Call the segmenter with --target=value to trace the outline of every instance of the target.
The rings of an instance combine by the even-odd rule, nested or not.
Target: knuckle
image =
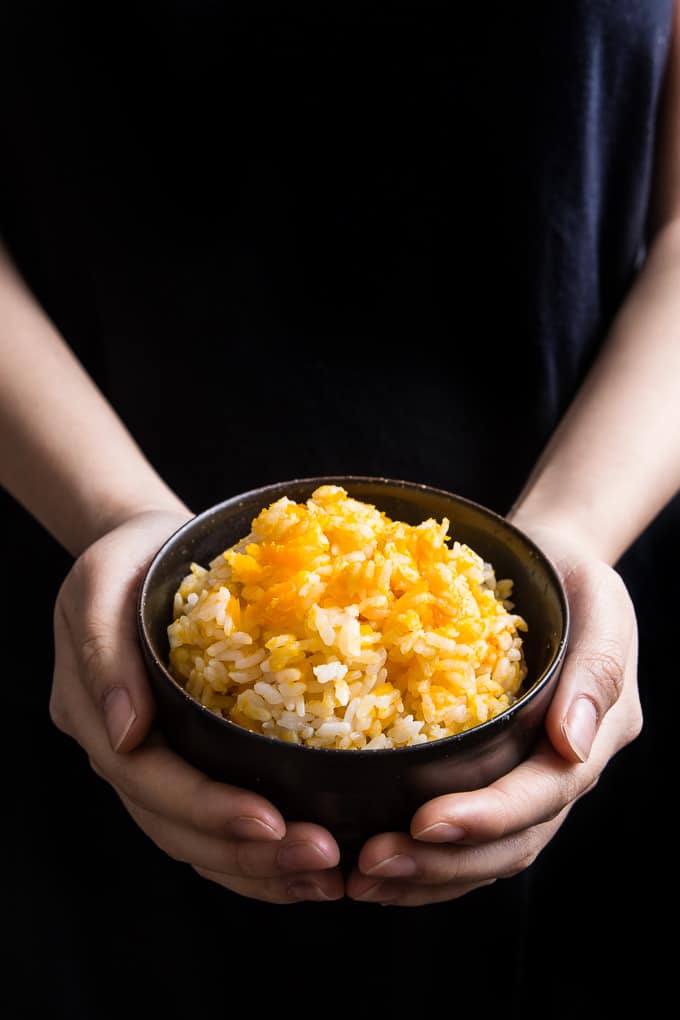
[[[105,662],[109,655],[111,650],[107,645],[101,634],[96,631],[90,631],[83,639],[80,646],[81,656],[82,663],[88,671],[94,674],[98,673],[103,662]]]
[[[120,793],[136,811],[141,812],[146,811],[145,804],[147,800],[144,778],[137,773],[134,768],[127,768],[114,756],[111,763],[110,780],[106,775],[102,777],[113,783]]]
[[[569,588],[589,600],[601,597],[603,590],[607,591],[608,598],[615,599],[621,603],[622,608],[625,604],[630,612],[634,615],[633,603],[627,587],[620,573],[604,561],[590,561],[575,564],[568,576]]]
[[[633,619],[636,618],[635,606],[627,586],[624,581],[620,573],[615,569],[607,565],[606,567],[609,577],[609,583],[612,589],[612,593],[615,592],[622,605],[626,605]]]
[[[93,552],[93,547],[89,547],[76,559],[72,566],[68,576],[74,584],[89,586],[91,584],[95,570],[95,564],[96,558]]]
[[[94,558],[89,548],[76,559],[60,586],[57,597],[56,604],[68,619],[69,615],[80,611],[82,607],[88,604],[95,582],[95,569]]]
[[[565,768],[559,771],[547,771],[541,763],[533,764],[528,760],[524,765],[528,778],[523,794],[524,799],[523,828],[530,824],[552,821],[570,804],[577,799],[581,792],[583,780],[577,770]]]
[[[520,858],[520,863],[522,870],[526,870],[532,866],[535,862],[543,849],[543,841],[532,838]]]
[[[103,618],[101,607],[97,609],[97,579],[100,574],[100,563],[88,549],[75,562],[62,584],[55,604],[54,617],[55,628],[68,632],[79,657],[79,661],[85,682],[92,691],[97,690],[115,658],[115,647],[110,636],[110,622]]]
[[[69,717],[63,701],[58,691],[53,688],[49,700],[49,716],[54,726],[63,733],[70,735],[70,728]]]
[[[444,882],[458,882],[464,874],[464,864],[461,853],[448,851],[444,861],[438,860],[434,863],[430,863],[423,869],[419,878],[412,877],[411,881],[426,886],[438,885]],[[468,851],[467,858],[474,857],[474,851]]]
[[[196,874],[205,879],[209,878],[208,872],[200,866],[196,865],[192,865],[192,868]]]
[[[172,860],[178,863],[185,864],[191,864],[190,855],[179,837],[167,832],[158,833],[153,831],[153,827],[145,825],[144,830],[146,834],[161,851]]]
[[[511,867],[504,871],[501,877],[505,879],[510,879],[516,877],[526,871],[528,867],[530,867],[533,861],[526,863],[519,863],[515,866]]]
[[[212,785],[211,780],[202,774],[197,776],[189,794],[186,799],[187,821],[192,828],[198,831],[206,831],[216,829],[215,824],[211,824],[208,795]]]
[[[586,796],[592,792],[596,789],[600,781],[601,776],[599,772],[591,779],[582,791],[581,796]]]
[[[290,881],[287,882],[277,878],[268,878],[260,880],[256,897],[275,905],[286,906],[300,902],[298,898],[292,895],[290,891]]]
[[[542,849],[542,845],[533,835],[529,837],[525,836],[517,845],[512,860],[504,870],[502,878],[510,878],[520,874],[528,869],[533,865]]]
[[[556,819],[564,809],[565,803],[569,803],[577,798],[570,788],[568,792],[563,789],[559,798],[553,801],[546,810],[541,814],[541,822],[550,822]]]
[[[80,643],[80,655],[86,679],[91,690],[96,692],[100,687],[102,696],[105,688],[105,680],[115,655],[115,651],[106,635],[100,630],[92,627]]]
[[[581,770],[574,768],[568,768],[555,776],[555,784],[554,795],[548,809],[542,816],[542,822],[551,822],[560,816],[564,810],[577,801],[583,792],[583,785],[584,779]]]
[[[298,901],[291,897],[287,887],[280,880],[272,879],[260,879],[255,884],[232,876],[219,874],[198,865],[192,864],[193,870],[203,879],[223,886],[234,892],[252,899],[266,902],[277,905],[286,905]]]
[[[115,648],[109,632],[110,628],[93,609],[96,601],[87,596],[83,597],[82,589],[78,583],[77,571],[83,572],[86,568],[78,566],[81,561],[77,561],[70,573],[62,584],[54,607],[53,622],[56,640],[66,634],[78,653],[80,666],[85,680],[90,688],[96,689],[101,682],[101,676],[106,674],[115,658]]]
[[[579,601],[592,597],[601,585],[609,582],[605,575],[609,573],[609,569],[604,563],[589,562],[578,562],[569,568],[564,577],[564,582],[568,589],[570,597]]]
[[[623,692],[625,677],[625,657],[618,646],[612,645],[608,647],[602,647],[596,652],[592,652],[582,658],[581,663],[583,669],[593,683],[598,705],[604,705],[607,709],[618,700]]]
[[[172,860],[178,863],[185,864],[191,863],[188,856],[181,848],[172,844],[163,844],[163,841],[155,841],[158,847]]]
[[[513,820],[518,810],[517,797],[522,793],[518,790],[513,797],[501,786],[490,787],[487,792],[492,800],[495,832],[496,838],[501,838],[513,830],[514,824]]]
[[[639,737],[642,731],[644,723],[644,718],[641,706],[638,701],[630,717],[628,726],[624,734],[624,739],[626,744],[631,743]]]
[[[65,623],[65,609],[68,604],[72,570],[62,581],[58,589],[53,611],[53,625],[56,630],[60,623]]]
[[[259,878],[263,880],[258,873],[267,870],[276,870],[273,864],[268,868],[262,862],[258,860],[258,856],[262,852],[260,848],[246,841],[237,840],[233,846],[234,863],[235,869],[239,874],[245,878]]]
[[[88,759],[89,765],[92,771],[101,779],[106,780],[105,774],[92,755],[88,755]]]
[[[61,614],[66,623],[71,612],[77,609],[81,602],[80,593],[83,587],[89,587],[91,573],[83,564],[83,560],[86,554],[82,554],[72,565],[60,584],[55,602],[55,615]]]

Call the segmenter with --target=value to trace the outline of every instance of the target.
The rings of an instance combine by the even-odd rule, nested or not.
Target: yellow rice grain
[[[251,533],[204,567],[194,563],[174,596],[174,619],[168,628],[171,671],[191,695],[212,710],[253,731],[290,742],[337,749],[376,749],[411,745],[450,736],[491,719],[513,704],[526,674],[521,633],[528,629],[525,620],[511,610],[512,579],[496,580],[493,568],[468,546],[449,537],[449,521],[424,520],[418,526],[391,519],[375,506],[352,498],[344,488],[324,484],[304,504],[282,497],[253,518]]]

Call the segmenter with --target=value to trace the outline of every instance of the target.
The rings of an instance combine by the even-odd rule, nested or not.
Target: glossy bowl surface
[[[382,831],[407,830],[415,809],[436,795],[481,787],[505,774],[528,754],[538,737],[562,666],[568,638],[569,612],[565,591],[552,564],[528,536],[493,511],[452,493],[412,482],[361,476],[329,476],[282,481],[235,496],[193,517],[163,544],[150,564],[139,591],[138,616],[140,640],[157,706],[159,724],[174,750],[213,778],[259,792],[276,804],[286,818],[318,822],[330,829],[344,848],[355,848],[369,836]],[[513,579],[513,603],[529,626],[523,641],[529,673],[518,701],[501,715],[461,734],[406,748],[375,750],[335,750],[293,745],[246,730],[198,704],[169,673],[167,627],[172,619],[173,595],[193,560],[204,565],[249,532],[252,519],[265,506],[285,495],[298,502],[306,499],[321,484],[341,485],[355,498],[375,505],[394,519],[416,524],[427,518],[450,518],[450,535],[467,544],[493,565],[497,577]]]

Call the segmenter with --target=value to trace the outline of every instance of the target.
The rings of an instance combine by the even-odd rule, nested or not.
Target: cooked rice
[[[323,485],[303,504],[284,497],[269,505],[252,522],[252,533],[204,567],[194,562],[174,597],[174,622],[168,627],[171,671],[191,695],[215,712],[248,729],[289,742],[336,749],[389,748],[422,743],[456,734],[489,720],[513,704],[526,674],[521,632],[528,628],[523,618],[512,612],[512,580],[497,581],[492,566],[466,545],[449,538],[449,520],[428,519],[415,526],[391,519],[372,505],[353,499],[341,486]]]

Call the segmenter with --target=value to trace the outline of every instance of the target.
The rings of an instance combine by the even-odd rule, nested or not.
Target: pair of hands
[[[162,542],[187,519],[184,513],[150,511],[132,517],[93,544],[77,559],[62,586],[55,607],[55,671],[49,710],[54,723],[83,747],[95,772],[111,785],[136,823],[167,855],[191,865],[199,874],[244,896],[276,903],[338,899],[345,895],[358,900],[413,906],[450,900],[527,868],[557,832],[574,803],[594,786],[610,759],[641,732],[642,717],[637,687],[637,631],[634,607],[619,575],[573,540],[546,526],[521,524],[552,559],[564,581],[573,618],[570,645],[546,723],[544,739],[532,755],[500,780],[481,790],[441,796],[421,806],[412,819],[410,833],[384,833],[366,841],[352,874],[345,879],[339,867],[339,850],[331,833],[314,823],[286,822],[274,805],[255,793],[212,781],[172,752],[153,726],[154,706],[139,648],[135,616],[137,588],[148,563]]]

